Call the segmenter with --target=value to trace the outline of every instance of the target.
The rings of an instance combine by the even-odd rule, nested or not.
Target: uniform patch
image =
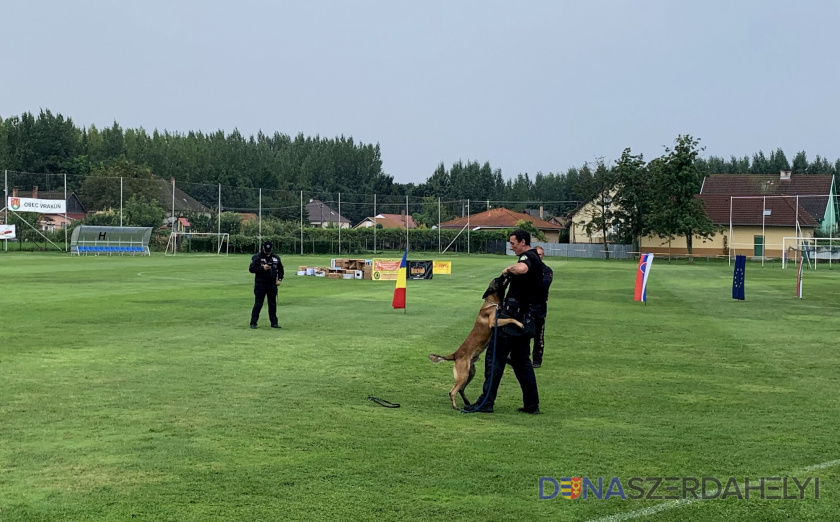
[[[521,255],[523,256],[520,256],[519,261],[527,261],[528,259],[529,258],[525,255]]]

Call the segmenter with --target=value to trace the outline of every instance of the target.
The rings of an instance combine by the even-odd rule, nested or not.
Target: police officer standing
[[[495,400],[508,356],[522,391],[523,399],[523,407],[518,410],[523,413],[540,414],[538,390],[533,368],[530,359],[530,338],[534,333],[533,319],[531,315],[531,306],[539,300],[543,274],[543,264],[536,252],[530,248],[531,234],[521,229],[513,232],[510,237],[510,247],[518,258],[517,262],[503,270],[502,275],[510,277],[510,283],[501,314],[517,319],[526,326],[524,330],[514,325],[508,325],[497,330],[494,351],[492,339],[485,358],[485,380],[482,394],[473,405],[465,407],[463,411],[468,412],[493,413]]]
[[[549,294],[549,289],[553,279],[553,270],[543,263],[542,285],[540,289],[539,298],[538,302],[533,305],[531,310],[535,321],[535,333],[532,358],[533,362],[532,365],[535,369],[541,367],[545,343],[545,337],[544,335],[547,310],[547,302]],[[534,249],[541,260],[544,260],[544,249],[538,246]]]
[[[280,258],[272,252],[272,244],[269,240],[262,244],[260,252],[252,257],[250,262],[249,271],[255,275],[255,284],[254,289],[255,301],[251,316],[250,329],[256,329],[261,310],[266,297],[268,297],[268,311],[272,328],[281,328],[276,314],[276,299],[278,291],[277,287],[284,278],[284,269]]]

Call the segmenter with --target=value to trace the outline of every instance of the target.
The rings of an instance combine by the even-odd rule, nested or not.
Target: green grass
[[[453,352],[470,330],[488,281],[513,259],[496,256],[443,256],[453,260],[453,276],[408,283],[408,314],[390,309],[393,284],[291,276],[281,285],[278,313],[283,330],[269,330],[265,309],[258,331],[247,328],[253,296],[247,256],[199,256],[115,258],[8,252],[0,262],[0,520],[587,520],[661,505],[663,500],[538,500],[537,477],[717,476],[819,476],[821,499],[798,501],[725,499],[699,502],[640,517],[644,520],[837,520],[840,513],[840,465],[805,472],[806,467],[840,459],[838,311],[840,271],[806,272],[804,300],[794,297],[795,271],[748,264],[745,303],[730,299],[732,269],[725,263],[653,263],[646,306],[632,301],[635,262],[554,259],[544,367],[537,370],[543,416],[520,415],[521,395],[512,371],[504,375],[494,415],[463,415],[449,408],[447,393],[453,382],[450,363],[430,364],[426,354]],[[285,267],[328,263],[326,258],[286,256]],[[399,409],[383,409],[366,400],[370,394],[403,404]],[[482,385],[479,377],[466,391],[474,400]]]

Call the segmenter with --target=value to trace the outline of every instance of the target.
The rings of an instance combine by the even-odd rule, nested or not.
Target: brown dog
[[[444,356],[430,354],[429,359],[436,364],[442,361],[455,361],[453,371],[455,379],[455,384],[449,393],[453,409],[459,409],[455,400],[456,393],[460,393],[465,405],[470,405],[463,391],[475,376],[475,363],[487,346],[490,339],[495,322],[495,317],[505,293],[507,282],[505,278],[499,277],[492,280],[488,288],[483,295],[484,303],[481,308],[472,330],[466,339],[452,355]],[[498,327],[514,324],[522,328],[524,327],[522,323],[514,319],[508,318],[498,318]]]

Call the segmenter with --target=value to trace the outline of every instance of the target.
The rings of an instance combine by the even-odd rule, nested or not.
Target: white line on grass
[[[691,504],[699,501],[702,499],[688,498],[679,500],[671,501],[639,510],[626,512],[587,521],[589,522],[620,522],[650,515]],[[802,468],[801,472],[806,472],[833,467],[840,465],[840,459]],[[741,483],[737,487],[742,491],[745,485]]]

